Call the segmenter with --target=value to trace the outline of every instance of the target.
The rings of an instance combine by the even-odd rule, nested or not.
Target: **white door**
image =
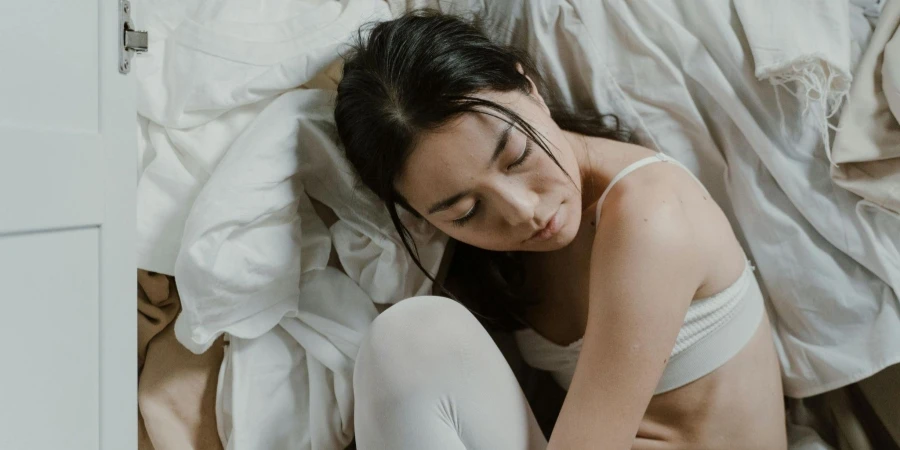
[[[118,2],[114,0],[0,0],[0,307],[0,450],[123,450],[136,448],[136,277],[134,247],[135,220],[136,148],[134,80],[118,72]]]

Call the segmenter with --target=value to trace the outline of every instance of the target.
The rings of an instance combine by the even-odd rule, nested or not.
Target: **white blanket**
[[[150,52],[137,65],[142,160],[138,190],[139,267],[177,276],[183,309],[175,324],[179,341],[194,352],[203,352],[217,336],[227,332],[230,340],[218,390],[220,435],[227,449],[343,448],[352,437],[352,364],[361,335],[376,314],[372,301],[389,302],[430,291],[430,285],[403,250],[382,205],[369,193],[360,191],[337,146],[333,126],[333,90],[321,90],[332,74],[320,75],[338,59],[338,53],[363,22],[388,18],[387,5],[369,0],[331,0],[247,2],[215,0],[181,2],[158,0],[142,4],[143,25],[151,34]],[[426,267],[437,269],[446,239],[429,227],[413,228]],[[313,210],[308,194],[313,194],[335,210],[340,219],[329,231]],[[333,244],[348,275],[325,267]]]

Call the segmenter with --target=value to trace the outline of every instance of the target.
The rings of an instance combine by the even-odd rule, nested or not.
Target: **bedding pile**
[[[232,0],[147,0],[142,26],[150,31],[150,52],[134,67],[139,84],[140,166],[138,193],[139,267],[177,277],[183,309],[175,326],[180,343],[199,353],[224,333],[228,340],[217,393],[218,434],[228,449],[343,448],[352,437],[352,367],[360,337],[376,313],[372,302],[389,303],[430,290],[430,285],[405,254],[382,206],[356,183],[341,156],[332,118],[334,88],[341,69],[337,57],[362,23],[389,18],[428,0],[327,0],[247,2]],[[535,58],[559,101],[573,109],[616,113],[644,145],[679,159],[702,180],[728,215],[759,272],[773,322],[787,395],[805,397],[847,385],[900,360],[900,217],[832,183],[828,129],[846,96],[859,46],[852,47],[847,1],[807,0],[801,10],[817,14],[796,16],[792,2],[744,0],[550,1],[443,0],[432,5],[444,10],[483,18],[500,41],[526,48]],[[412,227],[424,264],[435,271],[447,239],[424,224]],[[332,208],[339,221],[327,227],[313,209],[311,197]],[[344,271],[326,266],[333,247]]]
[[[174,328],[179,341],[191,351],[202,353],[223,333],[228,340],[218,384],[216,417],[220,437],[227,449],[342,448],[352,440],[352,365],[362,335],[376,313],[373,301],[386,303],[430,291],[430,284],[403,250],[384,208],[370,194],[360,189],[340,155],[332,118],[338,54],[363,23],[389,18],[387,4],[368,0],[270,1],[265,2],[153,0],[141,3],[143,25],[150,33],[152,50],[135,68],[139,86],[140,166],[138,193],[139,268],[176,276],[183,305]],[[447,239],[426,226],[412,228],[424,264],[435,271]],[[329,229],[312,208],[311,196],[332,209],[339,219]],[[333,247],[345,272],[326,266]]]

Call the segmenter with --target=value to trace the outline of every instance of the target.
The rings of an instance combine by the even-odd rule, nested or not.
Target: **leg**
[[[516,379],[501,353],[485,330],[470,312],[452,300],[439,297],[419,297],[398,302],[376,319],[360,349],[354,374],[356,440],[359,450],[382,449],[416,449],[452,450],[475,449],[544,450],[546,442]]]

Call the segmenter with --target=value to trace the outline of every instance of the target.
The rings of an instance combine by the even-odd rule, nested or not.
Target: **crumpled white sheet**
[[[274,98],[309,81],[335,60],[338,49],[362,23],[386,17],[387,13],[379,2],[370,0],[275,0],[264,2],[245,2],[230,0],[149,0],[140,4],[140,25],[149,31],[149,51],[133,69],[138,82],[138,110],[143,138],[139,159],[141,166],[138,189],[138,261],[141,268],[174,275],[175,260],[180,249],[184,225],[194,200],[233,142]]]
[[[754,63],[754,72],[757,79],[769,81],[772,85],[785,88],[800,100],[806,109],[811,101],[819,104],[811,112],[816,117],[829,162],[833,162],[830,151],[829,126],[828,119],[835,115],[848,95],[852,78],[850,67],[851,62],[850,5],[848,1],[794,0],[787,2],[779,0],[736,0],[734,4],[746,35]]]
[[[269,104],[231,147],[195,201],[186,224],[182,252],[176,264],[183,309],[175,324],[178,340],[195,351],[201,351],[223,331],[230,336],[218,388],[220,433],[227,449],[344,448],[352,438],[352,369],[359,343],[366,328],[375,317],[374,292],[391,301],[426,293],[430,286],[399,247],[398,238],[379,235],[390,229],[376,199],[356,190],[345,175],[351,173],[343,162],[334,141],[333,91],[300,89],[283,94]],[[350,277],[326,266],[331,245],[330,236],[305,195],[320,191],[322,203],[333,204],[340,219],[333,227],[335,240],[350,252],[340,258]],[[429,226],[411,229],[420,242],[421,257],[433,272],[438,266],[446,240]]]
[[[900,218],[832,184],[820,123],[822,103],[804,101],[756,77],[751,40],[759,26],[773,34],[779,32],[763,23],[744,23],[734,4],[742,2],[745,9],[766,7],[752,0],[701,0],[686,2],[674,0],[572,0],[535,4],[522,0],[495,3],[482,0],[431,1],[394,0],[391,11],[398,12],[410,4],[431,3],[445,11],[466,11],[487,19],[500,41],[524,46],[533,56],[563,104],[618,115],[643,144],[679,159],[701,179],[729,217],[745,247],[755,261],[773,320],[786,394],[797,397],[810,396],[860,380],[900,360],[900,302]],[[851,55],[821,47],[824,61],[842,61]],[[823,23],[847,25],[847,20],[834,17]],[[793,42],[786,38],[768,44],[789,47]],[[798,21],[793,27],[815,27],[821,24]],[[840,34],[850,39],[848,29],[830,30]],[[842,9],[821,7],[835,14]],[[744,26],[755,30],[745,34]]]
[[[142,4],[143,26],[151,33],[150,51],[135,67],[139,88],[140,161],[138,195],[139,267],[177,276],[183,309],[176,322],[176,334],[180,342],[194,352],[203,352],[218,335],[227,333],[229,341],[218,387],[220,435],[227,449],[305,448],[314,449],[343,448],[352,437],[352,363],[363,332],[376,314],[372,301],[389,302],[430,291],[430,282],[413,267],[379,201],[358,188],[351,170],[332,161],[341,161],[333,123],[333,90],[324,90],[340,49],[364,22],[388,18],[386,3],[370,0],[329,0],[246,2],[232,0],[154,1]],[[425,266],[436,270],[447,239],[429,226],[413,227]],[[309,193],[336,211],[339,221],[328,230],[312,209]],[[325,267],[333,244],[347,275]]]
[[[343,449],[353,438],[353,406],[352,373],[362,334],[377,314],[369,296],[337,269],[327,267],[324,271],[306,273],[301,281],[302,310],[288,313],[276,328],[254,339],[230,339],[220,375],[216,403],[219,432],[226,449],[280,450],[285,449]]]

